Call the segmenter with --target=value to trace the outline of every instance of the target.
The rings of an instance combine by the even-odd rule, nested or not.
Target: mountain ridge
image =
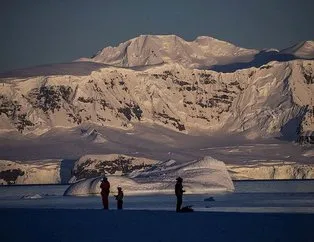
[[[281,51],[270,49],[259,51],[240,48],[226,42],[202,36],[188,43],[175,35],[169,36],[144,36],[122,43],[117,47],[104,48],[95,59],[88,59],[66,63],[40,66],[0,74],[0,134],[2,154],[0,183],[58,183],[67,182],[75,159],[87,155],[126,154],[130,156],[164,160],[173,159],[183,162],[191,161],[205,155],[211,154],[227,163],[233,178],[245,179],[256,178],[270,179],[281,178],[312,178],[313,170],[312,161],[313,153],[310,146],[301,147],[289,142],[294,141],[313,143],[314,118],[314,60],[306,57],[311,56],[312,42],[304,42]],[[114,169],[115,163],[108,167],[103,161],[99,163],[109,169]],[[99,175],[95,169],[90,169],[90,175]]]
[[[252,67],[259,67],[271,61],[286,61],[296,59],[314,59],[314,46],[313,41],[304,41],[293,46],[280,51],[272,49],[257,50],[255,49],[248,49],[236,46],[234,44],[208,36],[199,36],[191,41],[187,41],[175,35],[141,35],[124,42],[115,47],[109,46],[102,49],[90,58],[82,58],[77,61],[93,61],[107,64],[115,66],[127,67],[148,66],[156,64],[169,63],[179,63],[188,68],[207,69],[211,69],[219,71],[234,71],[238,69],[242,69]],[[229,65],[238,66],[238,68],[228,68]]]
[[[80,61],[69,63],[45,66],[22,70],[15,77],[13,73],[0,77],[1,88],[0,93],[0,128],[2,132],[17,130],[23,133],[42,134],[55,127],[71,128],[87,123],[127,129],[131,129],[134,123],[148,122],[164,126],[180,132],[191,132],[196,129],[206,130],[209,134],[216,131],[242,133],[251,138],[278,134],[295,139],[301,132],[314,130],[312,116],[314,103],[313,99],[314,67],[313,60],[293,59],[283,59],[264,63],[265,55],[269,59],[279,56],[277,50],[265,50],[261,52],[240,48],[224,41],[217,40],[211,37],[201,36],[192,41],[188,42],[175,35],[143,35],[122,43],[117,47],[105,47],[94,60],[87,62]],[[227,55],[241,57],[250,55],[254,58],[249,62],[241,62],[242,68],[236,68],[237,63],[215,66],[214,70],[198,69],[192,66],[204,64],[191,61],[201,59],[199,53],[207,56],[223,58]],[[293,52],[305,49],[310,51],[313,43],[309,41],[284,51],[284,57],[291,57]],[[218,70],[226,67],[235,68],[232,72]],[[109,58],[112,63],[101,63],[101,58]],[[215,59],[205,60],[212,64]],[[258,67],[253,64],[259,61]],[[100,136],[96,139],[103,140]]]
[[[181,132],[190,132],[194,129],[203,129],[209,134],[213,132],[231,132],[239,133],[243,132],[250,138],[278,134],[284,131],[285,135],[297,137],[299,131],[313,130],[312,113],[312,99],[314,76],[313,61],[296,60],[288,62],[272,62],[259,68],[251,68],[230,73],[223,73],[207,70],[188,69],[178,64],[166,64],[149,68],[143,71],[106,66],[83,76],[67,75],[43,76],[18,79],[2,80],[2,86],[0,94],[0,120],[2,132],[10,130],[18,130],[24,133],[42,134],[54,127],[74,127],[87,123],[128,129],[132,129],[133,123],[154,123]],[[295,125],[289,126],[291,122]]]
[[[42,65],[26,68],[22,68],[6,72],[0,73],[0,78],[19,77],[25,77],[55,75],[87,75],[96,70],[106,66],[110,66],[135,69],[153,67],[157,65],[168,64],[179,64],[187,68],[195,69],[213,70],[219,72],[234,72],[241,69],[247,69],[253,67],[260,67],[272,61],[286,62],[297,59],[314,60],[314,41],[310,40],[301,42],[282,50],[272,49],[265,49],[261,50],[251,49],[246,49],[242,47],[238,47],[226,41],[207,36],[199,36],[191,41],[186,41],[180,37],[175,35],[141,35],[124,42],[114,47],[108,46],[100,50],[90,58],[84,57],[80,58],[69,63],[59,63]],[[128,46],[134,42],[138,44],[147,42],[147,39],[153,40],[164,39],[164,41],[169,40],[186,45],[193,43],[197,43],[198,52],[204,52],[201,48],[205,47],[205,54],[207,49],[208,58],[200,57],[195,58],[195,53],[186,54],[184,55],[181,53],[177,59],[171,59],[171,56],[158,56],[152,59],[149,55],[140,60],[129,63],[129,58],[126,52],[118,49],[126,50]],[[220,50],[222,46],[230,48],[222,52],[216,51],[217,44]],[[141,51],[133,52],[128,55],[133,55],[138,57]],[[140,50],[145,49],[143,45],[138,45]],[[229,54],[228,59],[224,58],[223,54]],[[229,53],[230,49],[240,51]],[[233,54],[237,58],[230,58]],[[214,42],[216,45],[209,45]],[[187,52],[185,49],[183,52]]]
[[[106,47],[99,51],[90,59],[83,59],[117,66],[128,67],[132,67],[165,63],[179,63],[188,68],[200,68],[204,66],[209,66],[220,63],[229,63],[234,61],[234,59],[246,58],[246,56],[251,57],[248,55],[256,54],[257,50],[251,50],[238,47],[230,43],[205,36],[200,36],[192,41],[186,41],[175,35],[141,35],[124,42],[115,47]],[[222,59],[218,61],[219,58],[223,58]]]

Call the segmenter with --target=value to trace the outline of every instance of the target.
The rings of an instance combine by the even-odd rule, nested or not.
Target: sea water
[[[314,180],[296,180],[254,181],[234,181],[235,188],[234,192],[183,195],[183,206],[188,205],[192,205],[195,211],[236,212],[275,212],[298,213],[314,213]],[[0,208],[43,208],[66,209],[102,209],[101,200],[99,196],[84,196],[80,197],[70,196],[63,196],[64,191],[68,188],[69,185],[12,185],[10,186],[0,186]],[[124,201],[124,209],[133,210],[175,210],[176,199],[174,195],[156,195],[134,196],[125,196]],[[116,202],[112,193],[110,197],[110,209],[116,209]]]

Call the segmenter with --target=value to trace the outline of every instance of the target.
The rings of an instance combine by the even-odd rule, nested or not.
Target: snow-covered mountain
[[[163,152],[170,147],[180,148],[178,137],[149,133],[150,140],[138,133],[133,137],[140,141],[141,145],[131,145],[132,134],[142,129],[134,127],[158,127],[179,134],[188,134],[190,139],[196,134],[221,136],[239,135],[251,140],[263,137],[279,137],[285,140],[297,140],[299,136],[303,141],[313,142],[314,118],[314,78],[313,41],[308,41],[281,51],[271,50],[260,51],[241,48],[226,42],[209,37],[199,37],[191,43],[173,35],[160,36],[144,35],[125,42],[116,47],[106,47],[90,59],[82,59],[76,62],[37,67],[0,74],[0,138],[9,144],[0,147],[25,147],[31,160],[54,158],[67,159],[62,154],[77,158],[89,154],[121,154],[142,151],[143,157],[157,159],[152,155],[159,155],[164,158]],[[28,175],[27,167],[22,167],[24,162],[8,165],[11,161],[1,161],[3,182],[12,182],[23,183]],[[291,165],[283,173],[290,177],[312,177],[312,169]],[[252,178],[257,171],[248,166],[240,171],[238,166],[229,162],[228,167],[232,167],[234,178],[244,177]],[[103,167],[89,167],[89,163],[81,167],[85,171],[76,173],[75,179],[101,174]],[[117,129],[127,134],[116,139],[111,138],[109,130],[99,132],[100,128]],[[49,170],[55,175],[44,182],[59,182],[60,178],[59,165]],[[256,177],[272,177],[272,165],[268,165],[267,159],[263,159],[267,164],[262,170],[267,170],[266,174]],[[67,153],[67,148],[58,146],[61,137],[63,143],[71,143],[72,152]],[[2,150],[0,159],[14,159],[15,155],[7,155],[7,151]],[[304,158],[288,156],[288,160],[296,163]],[[158,143],[163,147],[162,152],[154,151]],[[41,151],[36,151],[30,144],[42,147]],[[186,152],[178,157],[188,161]],[[100,152],[97,146],[105,146],[107,150]],[[44,151],[49,153],[49,157],[42,157]],[[189,158],[196,158],[194,154],[190,151]],[[129,168],[134,166],[133,161],[128,163]],[[285,158],[281,156],[279,162],[285,162]],[[59,150],[48,149],[49,145]],[[69,134],[69,139],[61,134]],[[21,160],[29,160],[21,155]],[[36,169],[46,169],[44,165]],[[221,159],[225,162],[227,155]],[[120,164],[117,157],[113,159]],[[51,131],[59,130],[57,134]],[[76,130],[81,130],[78,136]],[[118,139],[122,137],[125,143]],[[85,148],[88,143],[91,148]],[[35,183],[40,178],[34,178]],[[34,157],[40,153],[40,157]]]
[[[127,41],[116,47],[106,47],[100,51],[90,59],[82,58],[84,61],[88,60],[116,66],[127,67],[137,67],[155,65],[166,63],[176,63],[188,68],[203,68],[215,65],[228,64],[236,62],[245,62],[251,60],[258,51],[253,49],[247,49],[238,47],[230,43],[205,36],[201,36],[190,42],[186,41],[175,35],[140,35],[140,36]]]
[[[304,41],[281,51],[274,49],[266,49],[262,50],[248,49],[238,47],[230,43],[206,36],[199,36],[193,41],[186,41],[179,37],[174,35],[141,35],[114,47],[105,47],[90,58],[82,58],[77,61],[89,61],[106,64],[119,67],[125,67],[140,68],[154,65],[167,64],[179,64],[187,68],[210,69],[222,72],[233,72],[239,69],[246,69],[252,67],[259,67],[272,61],[278,61],[282,62],[297,59],[314,59],[314,41]]]
[[[135,123],[153,123],[182,132],[193,132],[193,130],[204,130],[208,134],[218,131],[239,133],[243,132],[251,138],[282,133],[282,135],[296,138],[297,132],[313,130],[313,102],[314,62],[310,60],[295,60],[287,62],[272,62],[259,68],[252,68],[240,70],[233,73],[220,73],[212,71],[189,69],[177,64],[166,64],[152,67],[142,71],[125,68],[109,67],[103,67],[93,71],[88,75],[59,75],[5,78],[1,78],[0,101],[0,128],[2,132],[17,130],[25,134],[29,133],[42,134],[54,127],[61,127],[68,128],[90,123],[103,126],[131,129]]]

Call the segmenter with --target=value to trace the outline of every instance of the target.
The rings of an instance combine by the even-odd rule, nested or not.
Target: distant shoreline
[[[242,182],[278,182],[295,181],[314,181],[314,179],[246,179],[242,180],[231,180],[235,183]],[[24,186],[64,186],[74,184],[72,183],[52,183],[48,184],[14,184],[0,185],[0,187]]]

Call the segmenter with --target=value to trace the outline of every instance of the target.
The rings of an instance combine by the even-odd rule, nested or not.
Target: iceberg
[[[175,179],[179,176],[183,178],[183,184],[187,194],[203,194],[224,191],[234,191],[234,186],[230,176],[224,163],[211,157],[207,156],[201,159],[183,163],[180,163],[174,160],[170,160],[156,163],[153,166],[142,171],[141,170],[135,171],[125,176],[111,175],[107,177],[111,184],[111,190],[115,191],[116,186],[121,186],[126,194],[130,195],[149,194],[159,193],[162,194],[168,194],[173,193],[175,183]],[[96,177],[79,181],[69,186],[63,195],[76,196],[86,196],[100,193],[100,184],[102,177]]]

